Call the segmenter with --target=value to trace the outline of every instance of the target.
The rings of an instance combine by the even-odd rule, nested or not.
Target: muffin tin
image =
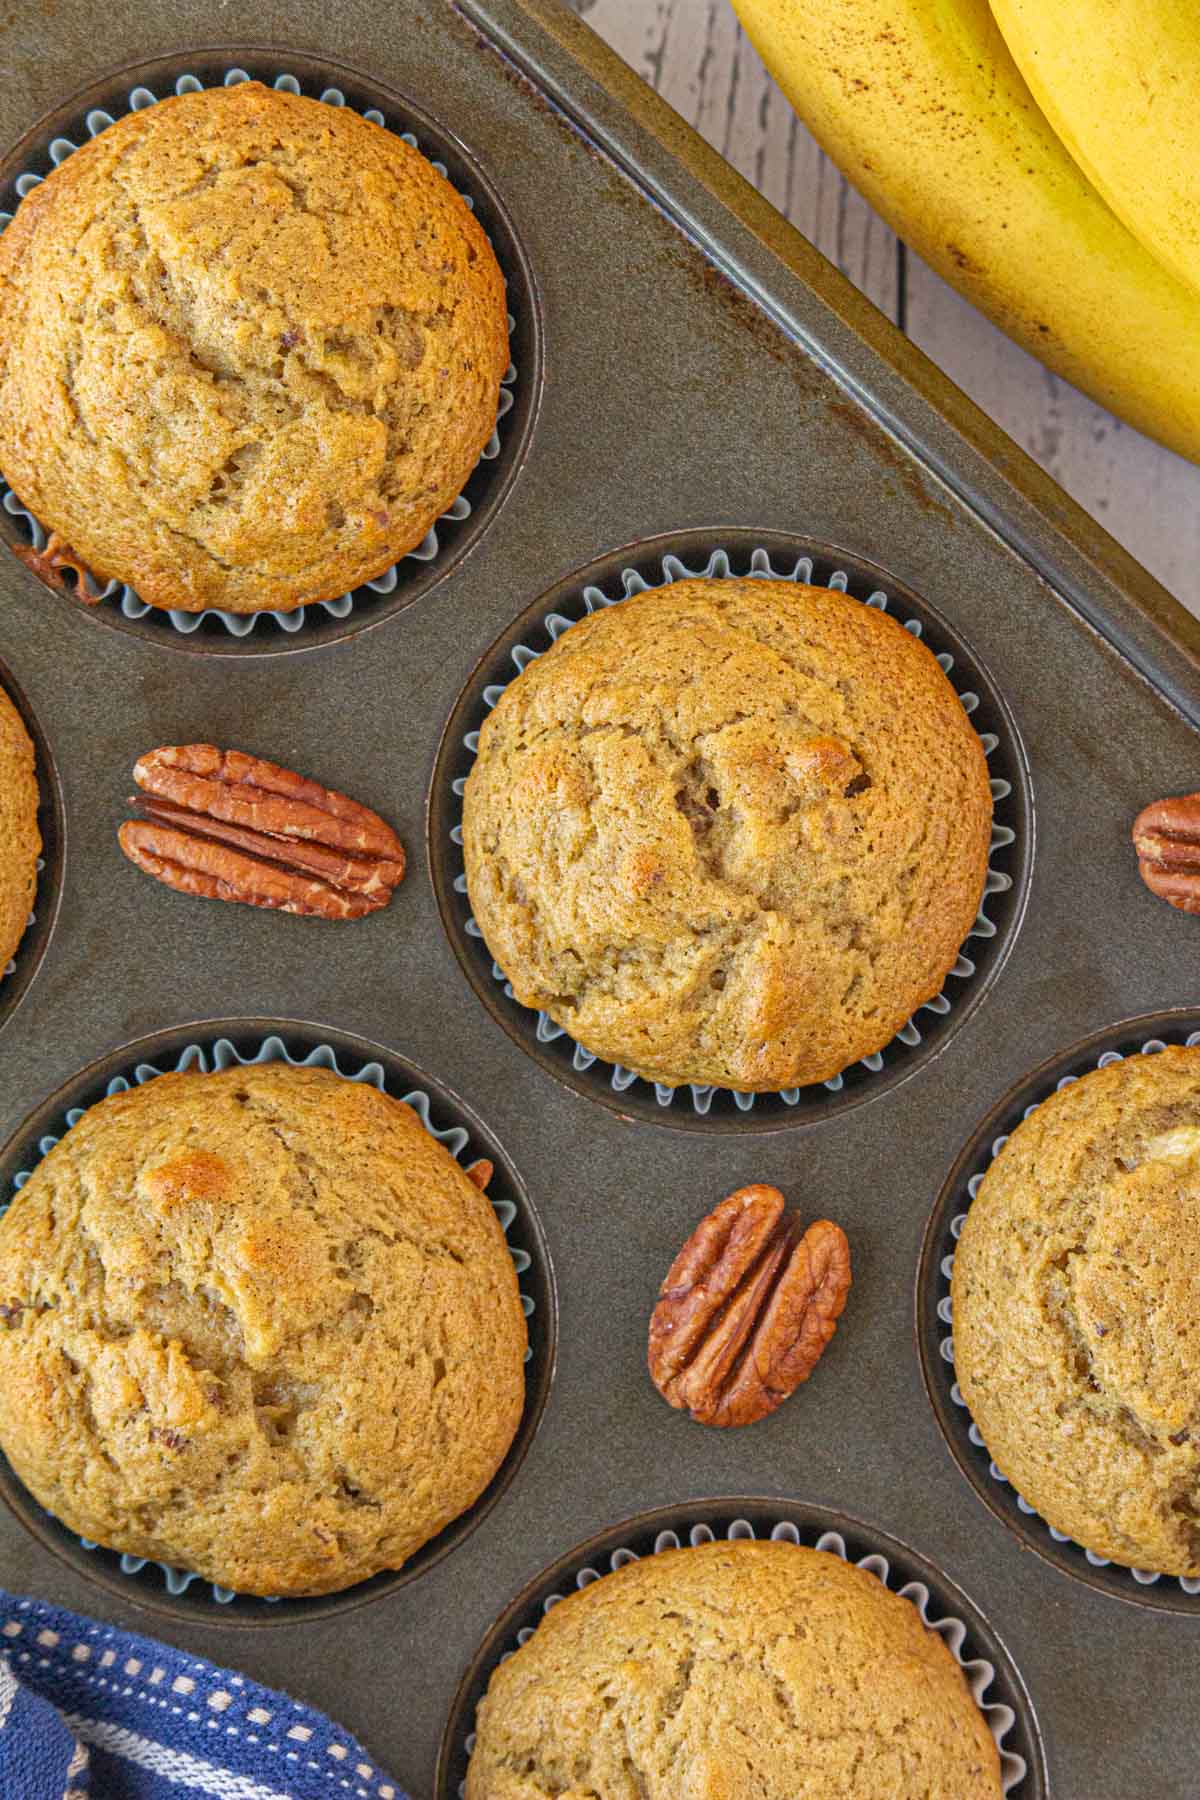
[[[1047,1789],[1069,1800],[1173,1799],[1194,1789],[1193,1618],[1127,1605],[1048,1564],[986,1513],[946,1456],[912,1341],[912,1283],[930,1210],[981,1121],[1038,1066],[1119,1021],[1196,1004],[1197,924],[1142,889],[1127,832],[1145,801],[1200,785],[1200,625],[1176,606],[554,0],[396,0],[391,7],[278,0],[267,46],[251,0],[111,0],[100,39],[90,0],[15,15],[0,113],[5,178],[93,105],[182,70],[280,72],[380,107],[473,174],[531,304],[511,309],[536,340],[519,350],[506,500],[462,523],[478,541],[435,582],[289,634],[179,633],[53,594],[0,551],[0,674],[43,731],[49,803],[59,769],[69,844],[58,923],[21,1007],[0,1035],[0,1142],[7,1167],[28,1167],[27,1115],[44,1136],[66,1106],[136,1058],[170,1054],[237,1013],[247,1034],[300,1018],[340,1052],[409,1060],[509,1146],[542,1224],[562,1306],[558,1370],[535,1443],[475,1530],[370,1603],[270,1609],[272,1629],[221,1629],[240,1609],[113,1569],[100,1557],[0,1514],[0,1584],[163,1635],[315,1702],[355,1732],[418,1800],[428,1800],[453,1696],[497,1613],[567,1549],[657,1507],[700,1515],[699,1494],[757,1495],[778,1520],[847,1513],[920,1550],[1009,1649],[1046,1740]],[[436,749],[490,644],[507,650],[582,578],[618,594],[621,572],[675,553],[690,568],[724,544],[731,558],[781,544],[893,592],[969,663],[1004,716],[1016,830],[996,942],[932,1041],[808,1107],[713,1105],[684,1128],[683,1106],[631,1088],[607,1105],[552,1078],[487,968],[472,967],[499,1018],[481,1006],[461,966],[453,866],[438,821],[454,796]],[[124,863],[114,842],[137,755],[158,744],[199,740],[240,747],[296,768],[382,812],[409,848],[410,872],[387,909],[350,925],[295,919],[173,895]],[[663,1405],[644,1372],[646,1328],[658,1281],[702,1212],[748,1181],[776,1182],[804,1215],[836,1218],[850,1237],[856,1280],[838,1332],[811,1380],[769,1420],[737,1432],[707,1431]],[[422,851],[427,794],[435,844],[432,878]]]
[[[944,618],[884,571],[860,557],[780,531],[728,530],[668,533],[607,555],[564,579],[523,612],[484,655],[468,680],[445,728],[432,779],[428,812],[429,857],[443,923],[465,974],[489,1013],[548,1073],[627,1119],[639,1119],[683,1129],[767,1132],[826,1118],[897,1087],[936,1055],[990,987],[1012,945],[1024,908],[1032,860],[1032,798],[1028,768],[1014,721],[986,670]],[[889,1044],[822,1083],[757,1096],[705,1085],[673,1088],[648,1082],[595,1057],[544,1014],[520,1006],[471,914],[462,857],[461,801],[465,780],[474,760],[480,726],[508,683],[577,621],[630,595],[690,577],[797,580],[835,588],[898,619],[930,649],[956,689],[985,750],[994,808],[989,866],[979,914],[938,994],[922,1006]]]
[[[64,591],[100,621],[149,636],[174,648],[219,654],[267,654],[340,640],[376,624],[408,606],[448,576],[469,553],[506,497],[523,458],[537,410],[542,374],[540,317],[530,269],[499,195],[463,144],[417,105],[376,82],[313,56],[268,53],[198,53],[154,58],[101,79],[66,100],[32,126],[0,163],[0,228],[34,186],[115,120],[168,97],[253,80],[338,107],[347,106],[402,136],[432,162],[467,200],[493,245],[506,284],[512,361],[502,380],[497,428],[464,488],[419,544],[378,577],[334,599],[287,611],[252,614],[152,610],[130,587],[89,577],[83,589],[72,574]],[[15,549],[44,548],[46,530],[0,478],[0,538]]]
[[[1149,1609],[1200,1616],[1200,1578],[1177,1578],[1124,1566],[1085,1549],[1044,1520],[996,1468],[955,1380],[950,1289],[955,1245],[984,1174],[1015,1127],[1055,1091],[1091,1071],[1127,1057],[1155,1053],[1167,1045],[1200,1047],[1200,1008],[1128,1020],[1102,1030],[1048,1060],[1024,1078],[1000,1100],[964,1146],[945,1183],[928,1225],[917,1275],[916,1300],[919,1349],[926,1390],[954,1460],[984,1503],[1021,1541],[1059,1569],[1103,1593]]]
[[[715,1541],[772,1541],[815,1548],[866,1569],[917,1607],[927,1627],[936,1631],[958,1662],[998,1744],[1003,1794],[1042,1800],[1047,1793],[1044,1749],[1029,1697],[1005,1647],[972,1602],[929,1561],[886,1533],[847,1515],[820,1508],[766,1499],[712,1499],[680,1507],[664,1507],[615,1525],[557,1559],[505,1608],[487,1633],[459,1686],[442,1740],[434,1800],[463,1800],[476,1710],[496,1666],[529,1639],[546,1613],[564,1597],[639,1558]]]
[[[162,1031],[113,1051],[73,1076],[16,1130],[0,1156],[0,1212],[4,1211],[38,1163],[91,1105],[106,1096],[145,1083],[175,1068],[207,1070],[274,1061],[331,1069],[350,1080],[365,1081],[414,1107],[425,1125],[463,1165],[483,1155],[495,1165],[488,1192],[512,1254],[529,1333],[525,1408],[511,1447],[490,1484],[474,1505],[414,1554],[401,1571],[384,1572],[339,1593],[311,1599],[266,1599],[234,1593],[144,1558],[119,1554],[76,1537],[39,1505],[0,1457],[0,1497],[41,1544],[122,1599],[126,1598],[170,1618],[245,1625],[304,1623],[358,1607],[416,1578],[458,1545],[485,1517],[515,1477],[536,1434],[552,1384],[557,1340],[557,1299],[542,1226],[509,1155],[486,1125],[447,1087],[394,1052],[345,1032],[295,1020],[204,1020]]]

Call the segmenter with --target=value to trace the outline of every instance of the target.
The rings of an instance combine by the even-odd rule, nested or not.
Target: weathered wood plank
[[[1145,439],[1044,370],[910,254],[901,296],[895,239],[870,208],[850,189],[793,115],[740,30],[727,0],[572,0],[596,30],[892,318],[902,318],[910,335],[927,353],[1189,607],[1200,614],[1200,470]]]
[[[1042,367],[1015,345],[914,256],[908,256],[907,328],[916,343],[1191,610],[1200,614],[1200,470],[1147,439]]]

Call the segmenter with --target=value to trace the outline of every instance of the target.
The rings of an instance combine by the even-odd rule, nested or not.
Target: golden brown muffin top
[[[240,1592],[275,1595],[333,1592],[384,1569],[395,1569],[478,1498],[504,1457],[522,1415],[526,1334],[513,1263],[491,1205],[407,1107],[371,1087],[322,1070],[276,1064],[165,1076],[94,1105],[36,1168],[0,1224],[0,1445],[33,1495],[70,1529],[108,1546],[179,1566]]]
[[[907,1601],[831,1553],[775,1543],[720,1542],[647,1556],[569,1596],[551,1609],[528,1642],[494,1671],[477,1719],[477,1739],[466,1782],[466,1800],[767,1800],[891,1800],[919,1794],[927,1800],[999,1800],[1002,1791],[997,1746],[952,1654]]]
[[[36,895],[37,862],[42,846],[38,820],[39,797],[34,747],[20,715],[4,690],[0,687],[0,972],[8,965],[25,931]]]
[[[486,236],[453,186],[396,135],[353,112],[250,83],[167,99],[121,120],[68,158],[24,199],[0,244],[0,468],[23,501],[100,577],[126,580],[152,606],[254,612],[332,597],[378,574],[418,542],[464,484],[495,424],[500,380],[508,360],[504,283]]]
[[[1092,1551],[1126,1565],[1178,1575],[1200,1576],[1200,1048],[1172,1048],[1095,1070],[1050,1097],[1015,1130],[983,1178],[955,1254],[951,1284],[956,1379],[993,1459],[1021,1495],[1053,1526]]]
[[[886,1044],[920,1004],[936,994],[978,912],[990,846],[991,796],[982,746],[935,657],[893,619],[840,593],[781,581],[688,579],[623,601],[576,624],[508,686],[484,725],[464,799],[464,849],[470,901],[489,948],[523,1005],[543,1009],[591,1052],[654,1080],[767,1091],[824,1079]]]

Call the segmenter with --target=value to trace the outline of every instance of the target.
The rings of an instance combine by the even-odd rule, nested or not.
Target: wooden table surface
[[[907,250],[823,156],[765,70],[738,24],[728,0],[571,0],[590,25],[606,40],[950,376],[1186,605],[1200,615],[1200,469],[1151,442],[1054,376],[1011,342]]]

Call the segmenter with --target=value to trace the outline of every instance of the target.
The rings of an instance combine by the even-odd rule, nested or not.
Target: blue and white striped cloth
[[[317,1711],[243,1677],[166,1645],[0,1590],[0,1795],[5,1800],[212,1800],[408,1800],[357,1742]]]

